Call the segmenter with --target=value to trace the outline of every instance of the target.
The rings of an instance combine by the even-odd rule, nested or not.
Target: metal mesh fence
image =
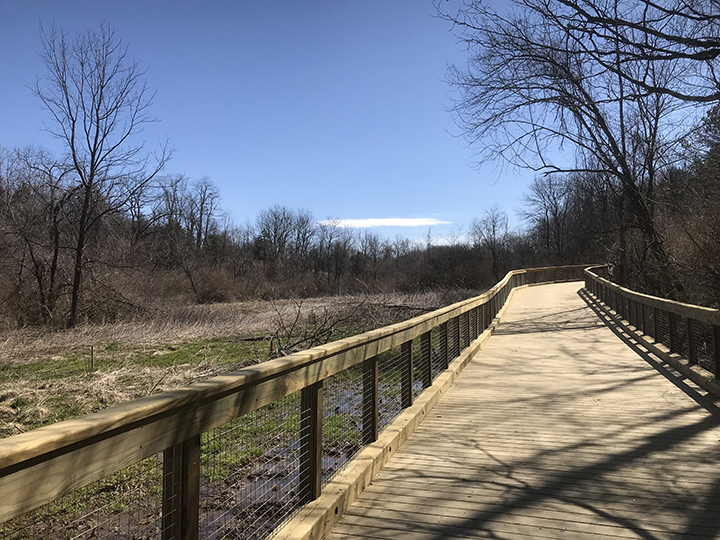
[[[459,356],[460,351],[459,334],[460,336],[459,327],[459,319],[458,317],[448,320],[448,328],[449,350],[449,356],[451,360]]]
[[[671,352],[675,352],[683,356],[688,356],[688,347],[686,325],[686,319],[683,317],[673,313],[668,312],[670,323]]]
[[[638,317],[637,312],[638,314],[638,303],[628,298],[628,321],[636,330],[639,328]]]
[[[300,414],[300,393],[298,392],[203,434],[202,439],[200,527],[200,537],[210,539],[257,539],[265,537],[300,505],[301,495],[298,491],[301,429]]]
[[[655,338],[656,342],[662,343],[669,348],[670,346],[669,318],[667,312],[658,308],[655,312],[655,316],[657,319],[655,326],[657,328],[657,332],[658,336]]]
[[[417,338],[412,341],[413,367],[413,384],[412,389],[413,401],[421,394],[424,388],[423,382],[425,374],[425,364],[424,360],[421,339]]]
[[[36,510],[0,525],[0,538],[9,540],[32,539],[57,539],[80,540],[120,538],[131,539],[160,538],[162,525],[159,510],[161,504],[163,477],[162,454],[144,460],[132,466],[93,483]]]
[[[363,395],[363,366],[358,364],[326,379],[324,385],[322,444],[322,481],[323,485],[333,478],[336,474],[362,447],[363,407],[362,399]]]
[[[402,382],[403,376],[402,355],[399,347],[380,354],[378,367],[379,421],[380,430],[390,423],[402,410]]]
[[[654,309],[649,306],[645,306],[642,311],[643,321],[642,325],[643,333],[650,336],[654,339],[656,338],[654,330]]]
[[[431,336],[431,356],[433,380],[441,373],[445,370],[445,363],[444,352],[441,331],[439,327],[433,330]]]
[[[466,312],[459,317],[460,329],[460,352],[465,349],[468,345],[469,341],[469,314]]]
[[[691,328],[691,337],[694,360],[702,367],[714,373],[715,371],[713,336],[713,329],[712,325],[698,321],[693,321]]]
[[[478,317],[479,309],[475,308],[470,311],[470,330],[471,342],[478,336],[479,332],[479,315]]]

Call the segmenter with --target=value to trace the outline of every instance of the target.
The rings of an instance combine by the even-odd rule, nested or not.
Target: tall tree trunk
[[[92,194],[92,183],[88,182],[85,187],[81,216],[79,222],[78,237],[75,249],[75,261],[73,283],[71,295],[71,304],[68,325],[71,328],[77,325],[78,319],[79,301],[82,281],[84,250],[85,252],[86,233]]]

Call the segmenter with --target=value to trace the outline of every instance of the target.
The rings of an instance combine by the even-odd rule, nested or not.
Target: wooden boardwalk
[[[495,335],[406,443],[391,460],[327,538],[435,539],[446,538],[541,539],[556,538],[581,539],[616,538],[670,539],[720,538],[720,426],[717,405],[696,386],[622,341],[579,296],[580,282],[527,288],[517,291]]]

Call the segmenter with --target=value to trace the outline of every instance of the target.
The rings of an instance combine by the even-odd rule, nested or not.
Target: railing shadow
[[[650,529],[642,520],[607,510],[608,504],[621,506],[633,495],[622,480],[608,481],[607,474],[621,473],[629,467],[641,464],[652,455],[673,450],[683,443],[719,426],[718,418],[709,416],[691,425],[669,429],[648,439],[630,450],[612,453],[600,461],[565,472],[560,472],[533,486],[522,478],[525,471],[536,468],[547,456],[540,452],[529,458],[511,462],[495,457],[491,451],[476,443],[472,449],[488,456],[497,465],[484,467],[448,484],[444,490],[448,497],[456,497],[459,491],[468,487],[491,484],[498,492],[497,501],[450,525],[427,526],[418,522],[416,512],[423,512],[422,508],[407,513],[407,521],[401,520],[399,530],[407,532],[423,532],[432,534],[431,538],[455,537],[468,530],[483,531],[486,538],[505,538],[488,530],[492,524],[502,523],[505,516],[515,515],[536,508],[544,502],[555,501],[582,508],[587,512],[647,540],[667,539],[667,532]],[[710,492],[701,498],[685,492],[680,488],[673,489],[673,479],[668,478],[664,487],[665,501],[648,497],[645,510],[655,513],[659,508],[676,509],[681,504],[688,524],[674,537],[683,538],[687,535],[714,538],[720,531],[720,515],[715,504],[720,490],[720,483],[716,482]],[[418,472],[410,478],[397,478],[411,484],[417,484],[419,491],[424,480],[433,482],[445,478],[440,466],[436,477]],[[590,487],[594,488],[598,503],[578,495]],[[552,452],[562,457],[582,447],[574,445]],[[569,537],[557,530],[558,537]],[[431,515],[434,511],[429,507],[426,512]],[[554,528],[548,524],[548,532]]]
[[[544,333],[561,332],[567,330],[580,330],[596,326],[595,322],[590,320],[586,317],[577,318],[573,320],[569,316],[574,313],[580,315],[584,308],[578,308],[559,312],[555,312],[543,315],[510,321],[503,321],[503,324],[495,330],[494,335],[516,335],[538,333]]]
[[[583,288],[577,293],[588,306],[608,328],[649,365],[699,405],[712,414],[720,416],[720,399],[711,394],[706,392],[699,387],[686,376],[670,367],[667,363],[652,354],[633,336],[624,330],[598,306],[596,301],[587,294]]]
[[[608,317],[585,294],[579,293],[588,306],[504,323],[495,334],[505,336],[590,329],[605,325],[656,371],[695,402],[684,407],[663,411],[661,403],[653,414],[622,418],[623,422],[609,416],[601,434],[582,432],[583,426],[577,424],[578,440],[532,445],[539,430],[532,424],[516,426],[507,432],[494,435],[514,442],[496,452],[486,439],[493,436],[493,429],[485,429],[481,438],[460,427],[432,433],[446,444],[461,444],[465,450],[456,455],[446,455],[438,448],[413,449],[414,455],[433,460],[438,466],[422,470],[410,467],[384,476],[385,480],[408,487],[407,504],[392,513],[393,519],[383,520],[383,539],[415,533],[426,540],[454,537],[513,539],[531,536],[522,531],[533,529],[538,538],[575,538],[604,537],[603,532],[613,537],[635,537],[650,540],[669,538],[714,538],[720,536],[720,473],[707,478],[700,491],[694,477],[684,485],[680,473],[693,472],[692,462],[718,462],[720,446],[715,442],[706,456],[688,453],[688,448],[720,427],[720,408],[717,401],[652,355]],[[579,409],[588,399],[622,389],[632,391],[634,386],[656,377],[652,372],[620,380],[558,393],[550,389],[535,395],[515,395],[501,403],[508,409],[526,407],[544,422],[553,422],[553,413],[570,425],[582,415]],[[559,529],[534,513],[542,504],[555,509],[572,508],[583,517],[589,528],[570,530],[571,516],[567,517],[568,530]],[[680,470],[646,469],[646,463],[656,460],[681,460],[684,466]],[[608,454],[593,454],[599,438],[617,442]],[[411,490],[429,490],[430,484],[437,491],[429,501],[410,497]],[[519,515],[528,516],[526,525],[514,530],[509,517]],[[459,517],[449,522],[436,518],[445,507]],[[478,503],[482,491],[496,493],[494,499],[483,504]],[[568,402],[570,412],[563,413],[553,405],[558,399]],[[653,490],[636,479],[650,474]],[[598,366],[584,366],[588,373],[601,367],[604,360],[597,358]],[[578,361],[583,363],[593,352],[594,343],[588,343],[589,353]],[[575,319],[566,325],[557,319],[560,315]],[[680,524],[670,522],[671,516],[683,516]],[[527,354],[528,359],[541,363],[545,359]],[[461,411],[466,404],[461,401],[454,406]],[[519,360],[507,369],[514,369],[523,362]],[[636,475],[634,483],[626,479],[627,475]],[[446,503],[458,500],[458,509]],[[703,408],[703,414],[695,419],[687,415],[696,415]],[[635,373],[631,366],[624,369],[628,373]],[[662,519],[654,521],[659,512]]]

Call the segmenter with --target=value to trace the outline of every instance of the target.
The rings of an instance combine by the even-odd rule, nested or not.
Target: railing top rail
[[[478,306],[483,305],[507,284],[513,275],[552,269],[584,269],[589,265],[569,265],[560,267],[545,267],[509,271],[500,282],[483,294],[405,321],[283,357],[195,383],[185,387],[121,404],[108,409],[48,426],[0,440],[0,474],[11,473],[18,464],[26,463],[46,454],[100,441],[117,434],[131,431],[169,417],[181,415],[193,409],[205,407],[200,415],[217,417],[206,421],[204,427],[219,425],[220,418],[209,405],[232,395],[235,413],[255,410],[268,402],[266,398],[249,392],[247,396],[240,395],[244,389],[254,389],[270,381],[285,396],[334,373],[401,344],[428,331],[434,327]],[[336,358],[332,365],[323,361]]]
[[[619,285],[597,275],[593,270],[604,267],[605,265],[588,267],[584,271],[586,275],[599,282],[611,290],[621,293],[627,297],[640,302],[646,305],[667,311],[682,316],[712,325],[720,325],[720,310],[705,307],[666,299],[637,292]]]

